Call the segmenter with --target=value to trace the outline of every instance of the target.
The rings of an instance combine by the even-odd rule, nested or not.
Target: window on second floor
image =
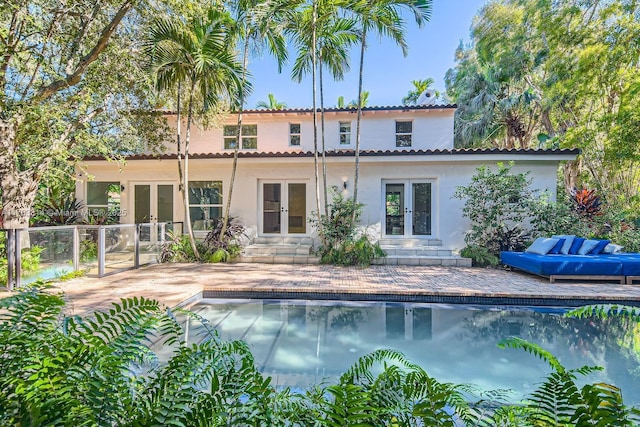
[[[257,149],[257,124],[251,125],[242,125],[242,149]],[[225,125],[223,129],[224,145],[224,149],[236,149],[236,141],[237,125]]]
[[[339,133],[340,145],[350,145],[351,143],[350,137],[351,135],[351,122],[339,122]]]
[[[298,123],[290,123],[289,126],[289,145],[292,146],[300,146],[301,144],[301,125]]]
[[[398,120],[395,122],[396,130],[396,147],[412,147],[412,121],[402,121]]]

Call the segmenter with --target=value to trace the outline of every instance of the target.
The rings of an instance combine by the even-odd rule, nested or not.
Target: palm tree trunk
[[[358,191],[359,173],[360,161],[359,157],[361,134],[362,103],[363,81],[364,56],[366,47],[366,26],[364,26],[362,34],[362,39],[360,56],[359,73],[358,100],[357,113],[356,132],[355,155],[355,163],[354,184],[353,199],[354,203],[357,203]],[[355,221],[355,210],[353,218]]]
[[[317,1],[313,0],[312,37],[312,77],[313,93],[312,97],[313,111],[313,128],[314,150],[314,169],[315,183],[316,203],[316,207],[318,223],[318,234],[322,237],[322,230],[320,204],[320,194],[318,162],[317,119],[316,96],[316,74],[317,60],[316,56],[317,14]]]
[[[195,237],[193,231],[191,223],[189,202],[187,190],[188,182],[189,151],[190,139],[190,130],[192,121],[193,99],[193,95],[195,88],[195,83],[192,83],[189,99],[187,123],[185,142],[184,165],[183,199],[185,207],[185,223],[189,237],[191,246],[195,257],[198,261],[200,259],[200,255],[196,245]]]
[[[325,217],[329,217],[328,206],[327,181],[326,149],[325,146],[325,115],[324,106],[323,83],[323,70],[322,58],[320,55],[319,66],[318,70],[319,72],[319,80],[320,98],[321,120],[321,131],[322,137],[321,141],[322,159],[323,188],[324,204],[324,209]]]
[[[248,31],[245,38],[243,57],[243,64],[241,90],[239,96],[239,108],[237,122],[236,145],[234,149],[234,155],[225,210],[223,216],[223,222],[219,238],[222,241],[226,233],[228,227],[230,215],[230,210],[236,173],[237,171],[238,156],[241,142],[242,128],[242,122],[244,103],[244,88],[248,63],[248,59],[249,39],[250,35]]]
[[[177,121],[176,125],[177,131],[177,157],[179,181],[179,189],[182,198],[185,211],[185,223],[183,231],[188,230],[187,224],[191,222],[186,220],[191,217],[190,216],[188,205],[185,201],[186,199],[186,189],[183,170],[183,163],[181,141],[181,89],[182,85],[180,81],[178,82],[177,107]]]

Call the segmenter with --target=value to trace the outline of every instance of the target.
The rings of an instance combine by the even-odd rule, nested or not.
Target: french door
[[[162,222],[172,222],[174,218],[174,184],[170,183],[163,183],[137,182],[132,184],[133,188],[134,205],[134,222],[140,224]],[[141,228],[141,241],[157,240],[156,227],[152,226]]]
[[[306,181],[288,180],[270,181],[260,181],[260,199],[261,205],[260,209],[261,215],[260,221],[261,233],[265,235],[302,235],[307,234],[307,217],[308,219],[307,207],[311,205],[308,203],[307,186]]]
[[[384,201],[384,219],[383,233],[386,236],[410,237],[431,236],[433,232],[433,183],[425,180],[389,180],[383,181]]]

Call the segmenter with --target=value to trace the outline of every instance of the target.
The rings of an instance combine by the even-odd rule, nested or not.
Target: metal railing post
[[[21,232],[24,230],[19,229],[15,229],[15,237],[14,241],[15,247],[14,252],[15,250],[15,287],[18,288],[21,286],[21,266],[22,262],[21,257]],[[26,232],[28,233],[28,229]]]
[[[135,225],[134,242],[134,267],[135,269],[139,268],[140,264],[140,239],[141,223],[140,225],[139,223]]]
[[[80,267],[80,237],[79,232],[77,224],[73,229],[73,252],[72,250],[73,256],[73,265],[74,271],[78,271]]]
[[[105,230],[103,226],[100,226],[98,230],[98,277],[103,277],[105,273]]]
[[[15,280],[15,230],[11,229],[6,230],[7,236],[6,246],[7,254],[7,263],[8,261],[7,270],[7,290],[14,290]]]

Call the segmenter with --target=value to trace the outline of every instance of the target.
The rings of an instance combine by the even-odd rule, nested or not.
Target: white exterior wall
[[[453,149],[453,122],[454,108],[449,109],[364,111],[361,127],[361,150],[400,150]],[[313,115],[307,112],[298,113],[294,112],[280,113],[243,113],[243,125],[256,124],[258,133],[258,150],[241,150],[243,151],[274,152],[313,151]],[[355,144],[357,115],[355,111],[326,112],[325,123],[325,146],[327,150],[354,150]],[[230,115],[216,127],[205,130],[192,124],[190,149],[190,153],[209,153],[232,152],[234,150],[224,150],[222,125],[236,125],[238,116]],[[395,136],[395,120],[409,120],[413,122],[412,147],[396,147]],[[351,122],[351,145],[339,145],[339,122]],[[301,127],[301,143],[299,147],[289,145],[289,123],[299,123]],[[321,147],[321,122],[318,114],[318,146]],[[170,126],[175,126],[175,116],[166,116]],[[183,123],[182,131],[186,133],[186,123]]]
[[[470,182],[471,177],[481,164],[494,165],[500,161],[516,160],[515,172],[531,171],[534,188],[546,189],[555,197],[557,165],[559,160],[567,160],[567,155],[546,156],[542,159],[524,155],[470,155],[448,156],[362,156],[361,163],[359,201],[365,204],[361,225],[366,226],[373,236],[382,238],[384,219],[384,180],[429,180],[432,184],[433,199],[432,212],[432,234],[429,238],[441,239],[445,248],[458,250],[464,247],[464,232],[469,229],[469,222],[461,215],[464,201],[452,198],[457,186],[463,186]],[[261,219],[259,184],[264,180],[280,181],[289,180],[307,183],[307,218],[316,209],[313,167],[313,159],[309,157],[299,158],[243,158],[239,160],[231,212],[231,216],[237,216],[248,227],[250,237],[259,234],[258,226]],[[119,181],[125,188],[121,195],[122,223],[133,223],[133,185],[137,183],[174,184],[174,221],[183,221],[183,207],[178,188],[177,164],[175,160],[135,160],[124,165],[103,161],[85,162],[78,174],[77,195],[79,199],[86,200],[86,183],[89,178],[96,181]],[[223,200],[226,200],[231,170],[231,159],[192,159],[190,163],[190,180],[223,181]],[[352,194],[354,168],[353,157],[329,157],[328,162],[328,184],[343,188],[343,181],[347,182],[347,193]],[[307,224],[308,235],[313,232]]]

